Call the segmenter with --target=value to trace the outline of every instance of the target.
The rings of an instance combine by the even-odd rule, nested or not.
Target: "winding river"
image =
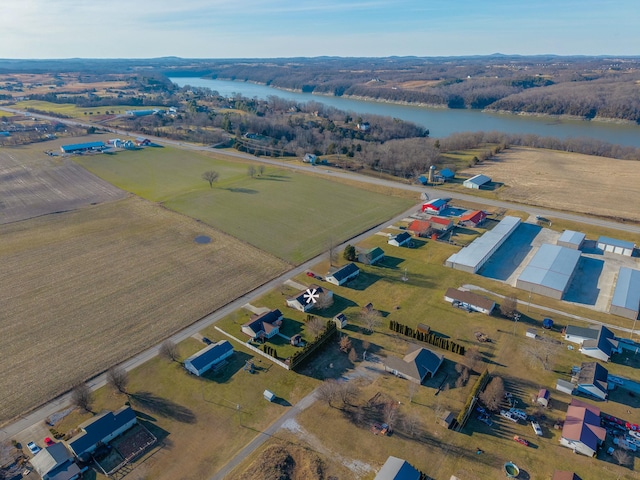
[[[456,132],[473,131],[497,131],[516,134],[531,134],[561,138],[577,138],[586,137],[621,145],[640,147],[640,125],[565,119],[548,117],[487,113],[477,110],[432,108],[328,96],[282,90],[267,86],[247,82],[187,77],[172,77],[171,81],[180,86],[206,87],[216,91],[225,96],[241,95],[250,98],[265,99],[270,96],[276,96],[302,103],[313,101],[364,116],[368,114],[383,115],[410,121],[429,129],[431,137],[445,137]]]

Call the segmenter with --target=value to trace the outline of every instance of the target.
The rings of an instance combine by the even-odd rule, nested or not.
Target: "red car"
[[[308,272],[307,270],[306,275],[310,277],[315,277],[315,274],[313,272],[309,271]]]
[[[514,440],[521,444],[525,446],[528,446],[529,444],[527,440],[523,438],[516,435],[516,436],[513,437]]]
[[[50,446],[56,443],[49,437],[46,437],[44,440],[44,442],[46,446]]]

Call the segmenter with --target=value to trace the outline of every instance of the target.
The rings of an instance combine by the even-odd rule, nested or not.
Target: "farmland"
[[[91,174],[67,158],[46,156],[41,152],[42,146],[31,145],[23,147],[3,148],[0,153],[0,224],[13,222],[56,212],[73,210],[80,207],[124,198],[126,193]],[[54,141],[46,145],[52,147]]]
[[[147,106],[142,107],[123,105],[112,105],[100,107],[79,107],[71,103],[61,104],[63,103],[55,103],[37,100],[23,100],[12,105],[13,108],[25,110],[33,110],[41,112],[47,112],[74,118],[85,118],[90,115],[98,115],[105,114],[109,111],[115,114],[124,114],[128,110],[145,110],[157,107]]]
[[[0,294],[0,349],[4,356],[0,390],[5,392],[0,409],[0,421],[4,421],[61,393],[71,386],[152,345],[286,270],[287,265],[280,260],[194,220],[137,198],[124,200],[0,226],[1,289]],[[211,244],[196,244],[193,239],[200,235],[210,236]]]
[[[299,263],[327,250],[330,243],[347,239],[380,223],[407,208],[413,203],[410,199],[387,196],[351,186],[293,172],[283,168],[267,168],[264,174],[251,177],[247,175],[248,164],[221,160],[208,155],[167,148],[146,149],[107,156],[77,157],[79,163],[100,177],[119,187],[148,199],[161,202],[167,207],[202,221],[250,244],[292,263]],[[202,172],[215,169],[220,175],[220,180],[211,187],[201,179]]]
[[[580,213],[593,214],[606,217],[629,219],[640,223],[640,210],[635,202],[628,201],[636,197],[640,180],[640,170],[636,162],[543,149],[521,148],[510,148],[472,168],[460,172],[467,175],[486,174],[495,182],[502,182],[505,186],[497,191],[497,197],[503,200]]]

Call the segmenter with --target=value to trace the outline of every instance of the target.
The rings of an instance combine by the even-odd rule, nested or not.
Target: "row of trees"
[[[404,335],[423,342],[427,343],[463,356],[465,355],[465,347],[446,338],[437,335],[433,333],[426,333],[417,330],[393,320],[391,320],[389,324],[389,328],[397,333]]]

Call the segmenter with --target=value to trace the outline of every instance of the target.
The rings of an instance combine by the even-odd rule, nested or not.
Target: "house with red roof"
[[[459,224],[470,227],[476,227],[484,222],[488,215],[482,210],[478,210],[476,211],[469,212],[461,216],[459,220]]]
[[[424,213],[431,213],[438,214],[442,211],[447,208],[449,199],[434,199],[434,200],[427,202],[422,205],[421,210]]]
[[[600,409],[592,405],[573,399],[568,408],[560,442],[561,445],[572,449],[574,453],[578,453],[592,457],[596,455],[598,448],[604,443],[606,436],[606,429],[600,426]]]

